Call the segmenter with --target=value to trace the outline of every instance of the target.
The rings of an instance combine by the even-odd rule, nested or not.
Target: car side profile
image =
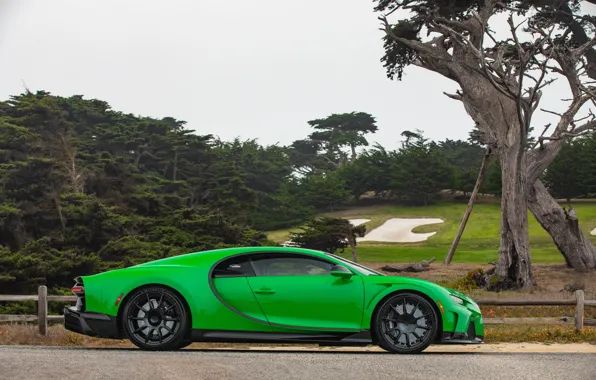
[[[64,309],[66,329],[82,334],[105,338],[128,339],[139,348],[147,350],[176,350],[195,342],[315,343],[322,345],[363,345],[375,344],[390,352],[408,354],[423,352],[430,344],[483,344],[484,328],[481,312],[477,304],[465,295],[426,280],[397,276],[388,276],[333,254],[312,250],[287,247],[246,247],[214,250],[181,255],[93,275],[76,277],[73,291],[77,296],[77,304]]]

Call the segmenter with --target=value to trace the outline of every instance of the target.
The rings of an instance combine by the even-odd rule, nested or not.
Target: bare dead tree
[[[86,178],[84,170],[77,164],[77,146],[70,140],[69,136],[65,136],[65,133],[57,132],[60,143],[60,153],[62,161],[60,162],[68,176],[69,183],[75,193],[83,193]]]
[[[386,15],[379,17],[388,42],[410,52],[411,64],[437,73],[456,82],[461,89],[448,97],[461,102],[485,138],[487,144],[498,156],[502,172],[501,228],[499,255],[493,274],[516,287],[530,287],[534,285],[532,274],[527,212],[530,194],[537,194],[535,186],[541,174],[555,158],[565,139],[593,132],[596,128],[593,114],[579,124],[576,118],[586,103],[595,99],[595,89],[586,80],[586,53],[596,45],[596,37],[582,44],[573,44],[558,35],[558,24],[545,23],[543,19],[517,16],[524,9],[492,0],[479,2],[466,12],[461,11],[455,16],[441,10],[440,6],[428,1],[385,1],[381,8],[393,13],[397,10],[409,10],[418,14],[411,27],[416,33],[403,33],[404,23],[390,24]],[[553,132],[548,136],[541,136],[538,147],[527,149],[528,135],[533,117],[539,106],[544,89],[559,77],[565,80],[573,97],[565,111],[556,115],[558,119]],[[498,13],[509,12],[507,23],[510,37],[498,39],[489,27],[489,20]],[[423,42],[418,34],[424,26],[431,38]]]

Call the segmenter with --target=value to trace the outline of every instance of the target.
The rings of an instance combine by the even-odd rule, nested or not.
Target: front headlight
[[[464,304],[464,300],[456,296],[451,294],[450,296],[452,300],[460,304],[461,305],[463,305]]]

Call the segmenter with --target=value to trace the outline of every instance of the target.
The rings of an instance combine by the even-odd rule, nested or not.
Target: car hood
[[[434,292],[439,292],[445,294],[451,294],[469,302],[474,302],[471,298],[460,292],[455,290],[438,284],[431,281],[422,279],[402,276],[367,276],[366,280],[376,284],[383,285],[403,284],[406,285],[414,285],[428,289]]]

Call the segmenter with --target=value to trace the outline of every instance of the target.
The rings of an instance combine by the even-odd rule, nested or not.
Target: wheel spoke
[[[148,293],[146,293],[147,300],[149,305],[150,310],[153,309],[154,309],[152,302],[152,300],[150,298]]]
[[[429,326],[424,326],[416,325],[416,328],[419,328],[427,331],[431,329],[430,328]]]
[[[407,333],[405,334],[406,340],[406,346],[410,347],[411,345],[411,343],[409,337],[409,333]]]
[[[165,318],[164,319],[169,322],[170,321],[180,322],[180,318],[178,317],[165,316]]]
[[[166,313],[170,310],[175,307],[175,303],[174,305],[172,305],[165,309],[164,312]]]
[[[145,320],[145,317],[129,316],[128,319],[131,320]]]
[[[164,324],[163,327],[165,329],[171,334],[174,334],[173,330],[171,330],[168,326]]]
[[[423,315],[415,319],[418,320],[431,316],[430,315],[430,314],[423,314]]]
[[[418,302],[414,308],[413,308],[411,313],[410,313],[413,317],[416,311],[417,311],[420,304],[420,302]]]
[[[413,331],[412,333],[417,339],[421,339],[422,337],[415,332],[417,331]]]
[[[149,312],[148,311],[148,310],[143,307],[145,305],[141,305],[137,303],[135,303],[135,306],[139,309],[145,313]]]
[[[164,296],[163,292],[159,300],[157,307],[159,309],[161,307]]]
[[[159,327],[157,330],[159,337],[159,343],[161,344],[163,341],[163,337],[161,331],[161,330]]]
[[[142,325],[144,326],[138,327],[135,331],[134,329],[133,334],[137,334],[149,326],[146,325]]]
[[[402,334],[401,331],[398,330],[398,334],[394,339],[394,344],[399,344],[399,338],[400,338]]]

